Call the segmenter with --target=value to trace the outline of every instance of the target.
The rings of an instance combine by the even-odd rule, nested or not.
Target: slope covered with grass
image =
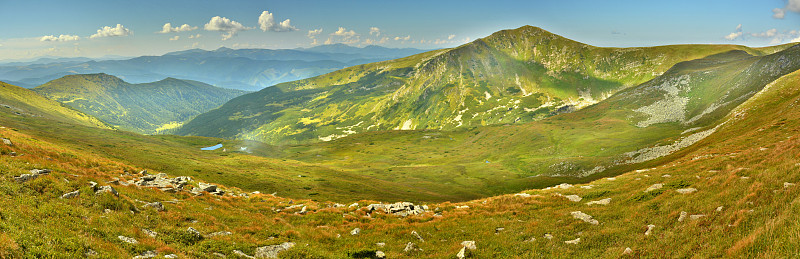
[[[145,134],[168,133],[178,127],[185,121],[199,114],[217,107],[227,101],[246,92],[237,90],[218,88],[201,82],[168,78],[157,82],[138,84],[130,84],[116,77],[105,74],[89,74],[85,75],[69,75],[37,87],[33,90],[49,98],[63,103],[76,109],[97,117],[117,128]]]
[[[92,116],[81,112],[70,107],[44,97],[31,90],[5,83],[0,81],[0,108],[11,114],[21,117],[43,117],[54,121],[63,122],[67,122],[86,126],[102,128],[110,128],[107,124]]]
[[[621,90],[646,82],[665,72],[676,63],[700,58],[733,50],[741,50],[753,55],[764,55],[787,47],[781,46],[764,50],[732,45],[681,45],[639,48],[600,48],[576,42],[535,27],[526,26],[517,29],[501,31],[456,48],[437,50],[395,60],[355,66],[313,78],[280,84],[232,100],[221,107],[197,117],[178,130],[178,134],[256,140],[274,144],[285,144],[327,141],[366,131],[398,129],[435,129],[450,130],[478,126],[529,122],[582,108],[606,98]]]
[[[796,235],[800,229],[793,217],[800,211],[800,204],[796,198],[800,193],[800,138],[797,131],[800,126],[800,71],[779,78],[726,115],[716,118],[726,122],[712,134],[687,149],[652,161],[649,169],[625,172],[613,178],[604,178],[578,185],[527,191],[519,195],[504,195],[458,203],[426,203],[429,210],[419,215],[403,217],[368,210],[365,205],[377,201],[361,201],[355,206],[341,206],[328,202],[283,198],[260,194],[239,195],[241,191],[228,186],[229,194],[222,197],[207,195],[193,196],[185,192],[170,193],[144,187],[126,186],[108,181],[138,179],[140,169],[150,169],[152,175],[163,171],[133,165],[124,159],[95,154],[98,149],[65,145],[56,133],[41,138],[31,123],[16,117],[0,116],[0,136],[14,140],[13,146],[2,145],[0,193],[0,255],[7,257],[131,257],[144,254],[175,255],[180,257],[213,258],[221,254],[230,257],[256,254],[260,247],[293,242],[294,246],[277,254],[282,258],[370,258],[380,251],[390,258],[453,258],[464,246],[461,241],[474,241],[474,249],[464,252],[470,258],[556,257],[561,258],[715,257],[768,258],[790,257],[799,253]],[[40,168],[52,169],[51,173],[26,182],[15,182],[12,177]],[[113,186],[120,194],[95,193],[88,181]],[[162,201],[163,212],[143,205],[154,201]],[[59,199],[64,193],[76,190],[78,197]],[[108,131],[110,136],[131,137],[129,133]],[[207,177],[197,176],[188,186],[196,186]],[[171,157],[167,149],[161,159]],[[126,243],[130,238],[137,240],[136,244]]]

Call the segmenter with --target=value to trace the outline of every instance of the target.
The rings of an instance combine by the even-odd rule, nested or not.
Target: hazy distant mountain
[[[46,58],[31,62],[19,62],[0,65],[0,80],[13,81],[22,86],[38,85],[71,74],[105,73],[117,76],[129,82],[136,83],[152,82],[168,77],[183,78],[205,82],[219,87],[246,90],[256,90],[283,82],[307,78],[355,65],[402,57],[424,51],[415,49],[395,49],[372,46],[362,48],[337,46],[344,52],[336,52],[316,50],[288,49],[239,49],[221,48],[214,50],[193,49],[168,53],[161,56],[145,56],[121,60],[104,60],[100,61],[83,58],[66,58],[52,59]]]
[[[196,81],[168,78],[156,82],[137,84],[131,84],[111,75],[103,74],[87,74],[83,75],[70,75],[52,81],[33,89],[38,93],[88,114],[94,116],[115,127],[140,133],[151,134],[168,132],[194,116],[219,106],[232,98],[245,93],[244,91],[220,88]]]

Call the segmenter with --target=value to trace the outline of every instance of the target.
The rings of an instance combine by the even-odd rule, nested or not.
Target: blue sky
[[[159,55],[167,52],[192,48],[215,49],[223,46],[233,48],[287,48],[308,47],[329,43],[344,43],[355,46],[375,45],[429,49],[457,46],[500,30],[529,25],[538,26],[557,34],[592,45],[621,47],[678,44],[738,44],[752,46],[763,46],[800,41],[800,0],[676,0],[666,1],[622,0],[508,1],[207,1],[200,0],[162,1],[139,0],[135,1],[22,1],[0,0],[0,60],[23,59],[46,55],[97,57],[107,55],[137,56],[142,55]],[[168,32],[162,33],[165,23],[171,23]]]

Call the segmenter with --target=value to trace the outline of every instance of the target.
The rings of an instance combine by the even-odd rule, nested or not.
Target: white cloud
[[[76,41],[80,39],[80,37],[76,35],[66,35],[62,34],[57,37],[53,35],[49,35],[41,37],[39,41],[63,41],[61,42],[68,41]]]
[[[470,42],[471,40],[471,38],[470,37],[466,37],[463,42],[466,43]]]
[[[308,32],[307,37],[313,39],[318,35],[322,33],[323,31],[323,29],[319,28],[320,29],[310,30]]]
[[[370,30],[369,34],[372,35],[374,35],[379,37],[381,33],[381,30],[377,27],[371,27]]]
[[[777,29],[773,28],[774,29],[770,29],[764,32],[758,33],[750,33],[750,35],[755,37],[766,38],[775,37],[777,34]]]
[[[337,31],[329,35],[338,36],[342,36],[347,38],[352,37],[357,35],[359,35],[352,30],[348,31],[343,27],[339,27]]]
[[[788,11],[796,12],[800,13],[800,0],[789,0],[786,6],[786,9],[790,10]]]
[[[773,13],[773,18],[779,19],[783,19],[785,16],[785,10],[781,8],[775,8],[772,10],[774,14]]]
[[[396,41],[400,41],[401,40],[406,41],[410,39],[411,37],[412,36],[408,35],[404,37],[397,36],[393,39]]]
[[[216,16],[211,18],[211,19],[208,23],[204,25],[204,29],[208,31],[218,31],[223,32],[222,36],[222,40],[227,40],[235,36],[237,32],[252,29],[245,26],[238,22],[229,19],[225,17]]]
[[[363,44],[367,45],[382,44],[386,43],[389,39],[388,37],[384,37],[378,40],[368,39],[364,40]]]
[[[448,40],[451,40],[455,38],[457,36],[453,34],[452,34],[448,36]]]
[[[90,36],[91,39],[103,37],[111,37],[124,36],[128,36],[132,34],[132,31],[126,28],[122,25],[117,23],[116,27],[113,27],[105,26],[100,29],[97,30],[97,33]]]
[[[176,35],[176,36],[170,38],[169,40],[172,41],[176,41],[181,37],[179,36]]]
[[[738,38],[742,35],[742,32],[736,32],[732,33],[728,34],[730,35],[725,36],[725,39],[730,40],[734,40]]]
[[[798,37],[793,39],[789,42],[794,43],[800,43],[800,37]]]
[[[192,39],[199,38],[203,35],[199,34],[194,34],[196,35],[191,35],[187,37],[190,39]]]
[[[196,25],[195,27],[187,25],[189,24],[184,24],[180,26],[176,27],[172,27],[170,23],[165,23],[162,28],[162,31],[158,32],[159,33],[171,33],[178,32],[191,31],[197,29]]]
[[[333,44],[333,42],[332,38],[329,37],[324,43],[326,45]]]
[[[287,19],[277,24],[275,22],[273,14],[267,11],[263,11],[259,17],[258,22],[262,31],[269,31],[267,30],[278,32],[297,31],[298,29],[290,24],[290,19]]]
[[[736,31],[724,37],[726,39],[731,41],[736,39],[742,36],[743,32],[742,31],[742,24],[738,24],[736,28]]]

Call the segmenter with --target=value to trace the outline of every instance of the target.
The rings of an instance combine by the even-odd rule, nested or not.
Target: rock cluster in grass
[[[168,178],[167,174],[161,173],[154,175],[146,175],[139,177],[139,179],[133,182],[136,185],[142,187],[153,187],[158,189],[162,191],[171,192],[175,192],[179,189],[188,184],[191,180],[191,178],[187,176],[181,176],[173,178]],[[141,172],[146,174],[146,170]]]
[[[370,213],[381,210],[382,211],[389,214],[400,216],[416,215],[424,213],[429,208],[425,205],[416,205],[412,203],[408,202],[398,202],[391,204],[369,204],[366,208]]]
[[[590,215],[587,214],[580,211],[574,211],[570,213],[574,218],[579,219],[583,221],[594,225],[598,225],[600,223]]]
[[[52,171],[48,169],[33,169],[29,171],[29,174],[23,174],[17,177],[14,177],[14,180],[19,183],[20,183],[35,179],[39,176],[42,175],[46,175],[48,174]]]
[[[274,245],[259,247],[256,250],[255,254],[255,258],[278,258],[278,253],[289,249],[295,246],[295,243],[291,242],[285,242],[278,245]]]

